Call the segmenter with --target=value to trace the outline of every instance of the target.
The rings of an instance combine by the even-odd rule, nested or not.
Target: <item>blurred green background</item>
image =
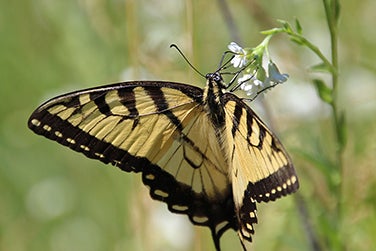
[[[277,26],[276,19],[292,20],[299,17],[306,36],[329,55],[329,39],[321,1],[300,0],[228,1],[229,9],[234,18],[234,27],[229,29],[220,8],[220,1],[133,0],[68,0],[60,1],[38,0],[0,0],[0,251],[42,250],[61,251],[65,250],[90,251],[115,250],[214,250],[208,228],[192,227],[187,217],[169,213],[165,204],[150,200],[146,187],[142,186],[139,175],[128,174],[93,160],[33,134],[26,126],[28,117],[40,103],[56,95],[71,91],[115,82],[139,79],[173,80],[203,86],[205,81],[191,70],[175,50],[169,48],[170,43],[176,43],[199,70],[205,73],[215,70],[221,56],[235,35],[239,35],[244,47],[255,47],[263,38],[259,31]],[[347,113],[348,135],[343,176],[345,218],[342,222],[347,250],[370,250],[376,247],[376,221],[375,217],[376,189],[376,36],[374,11],[376,2],[371,0],[358,1],[343,0],[339,30],[340,42],[340,106]],[[333,151],[331,118],[329,108],[319,100],[309,79],[308,67],[319,62],[312,54],[288,41],[287,37],[280,36],[272,40],[271,54],[281,71],[290,73],[290,81],[266,94],[267,110],[255,101],[254,107],[274,127],[292,156],[301,181],[300,195],[305,201],[309,214],[307,218],[314,230],[322,229],[321,219],[337,200],[330,195],[322,173],[301,152],[319,156],[321,152]],[[259,205],[259,223],[256,227],[253,250],[309,250],[306,233],[293,195],[272,203]],[[223,250],[241,250],[236,233],[229,230],[222,239]]]

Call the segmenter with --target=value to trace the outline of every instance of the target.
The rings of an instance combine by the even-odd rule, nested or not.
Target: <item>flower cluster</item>
[[[262,92],[276,85],[287,81],[288,77],[288,74],[281,74],[275,63],[271,60],[269,61],[267,75],[262,63],[263,55],[266,49],[269,40],[264,40],[259,46],[253,49],[242,48],[234,42],[232,42],[228,45],[228,49],[234,54],[234,56],[231,61],[232,65],[237,68],[243,68],[244,73],[242,77],[238,78],[238,84],[241,90],[245,91],[247,95],[251,99],[253,99]]]

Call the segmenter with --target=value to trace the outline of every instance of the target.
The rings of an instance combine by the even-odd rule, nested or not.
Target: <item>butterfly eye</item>
[[[212,75],[214,75],[213,78],[214,81],[218,83],[223,81],[223,79],[219,72],[216,72]]]
[[[217,83],[221,83],[223,80],[223,79],[220,73],[219,72],[215,72],[213,73],[209,73],[205,75],[206,79],[210,79]]]

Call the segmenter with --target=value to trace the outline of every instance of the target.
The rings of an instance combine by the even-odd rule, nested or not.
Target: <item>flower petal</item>
[[[238,45],[237,43],[233,42],[232,42],[228,45],[228,49],[233,52],[237,54],[240,53],[244,53],[244,52],[243,48]]]
[[[269,62],[268,69],[269,77],[271,82],[280,83],[286,82],[289,76],[287,75],[289,74],[281,74],[279,70],[276,65],[272,62]]]

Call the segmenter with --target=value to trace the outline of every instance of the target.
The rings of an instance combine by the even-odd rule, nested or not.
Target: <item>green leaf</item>
[[[318,79],[314,79],[312,80],[317,90],[318,94],[321,99],[322,100],[327,103],[330,104],[333,102],[332,91],[332,89],[327,86],[322,80]]]
[[[293,33],[293,31],[290,24],[286,21],[284,20],[276,20],[280,23],[281,23],[283,28],[285,32],[289,33]]]
[[[331,67],[326,64],[323,62],[321,63],[320,63],[311,67],[311,70],[315,71],[324,72],[332,73]]]
[[[282,23],[282,26],[286,26],[284,25],[288,23],[288,22],[284,20],[280,19],[277,19],[277,23],[278,21],[281,25]]]
[[[299,21],[296,17],[295,22],[295,24],[296,30],[299,35],[302,35],[302,30],[303,32],[302,26],[301,26]]]

